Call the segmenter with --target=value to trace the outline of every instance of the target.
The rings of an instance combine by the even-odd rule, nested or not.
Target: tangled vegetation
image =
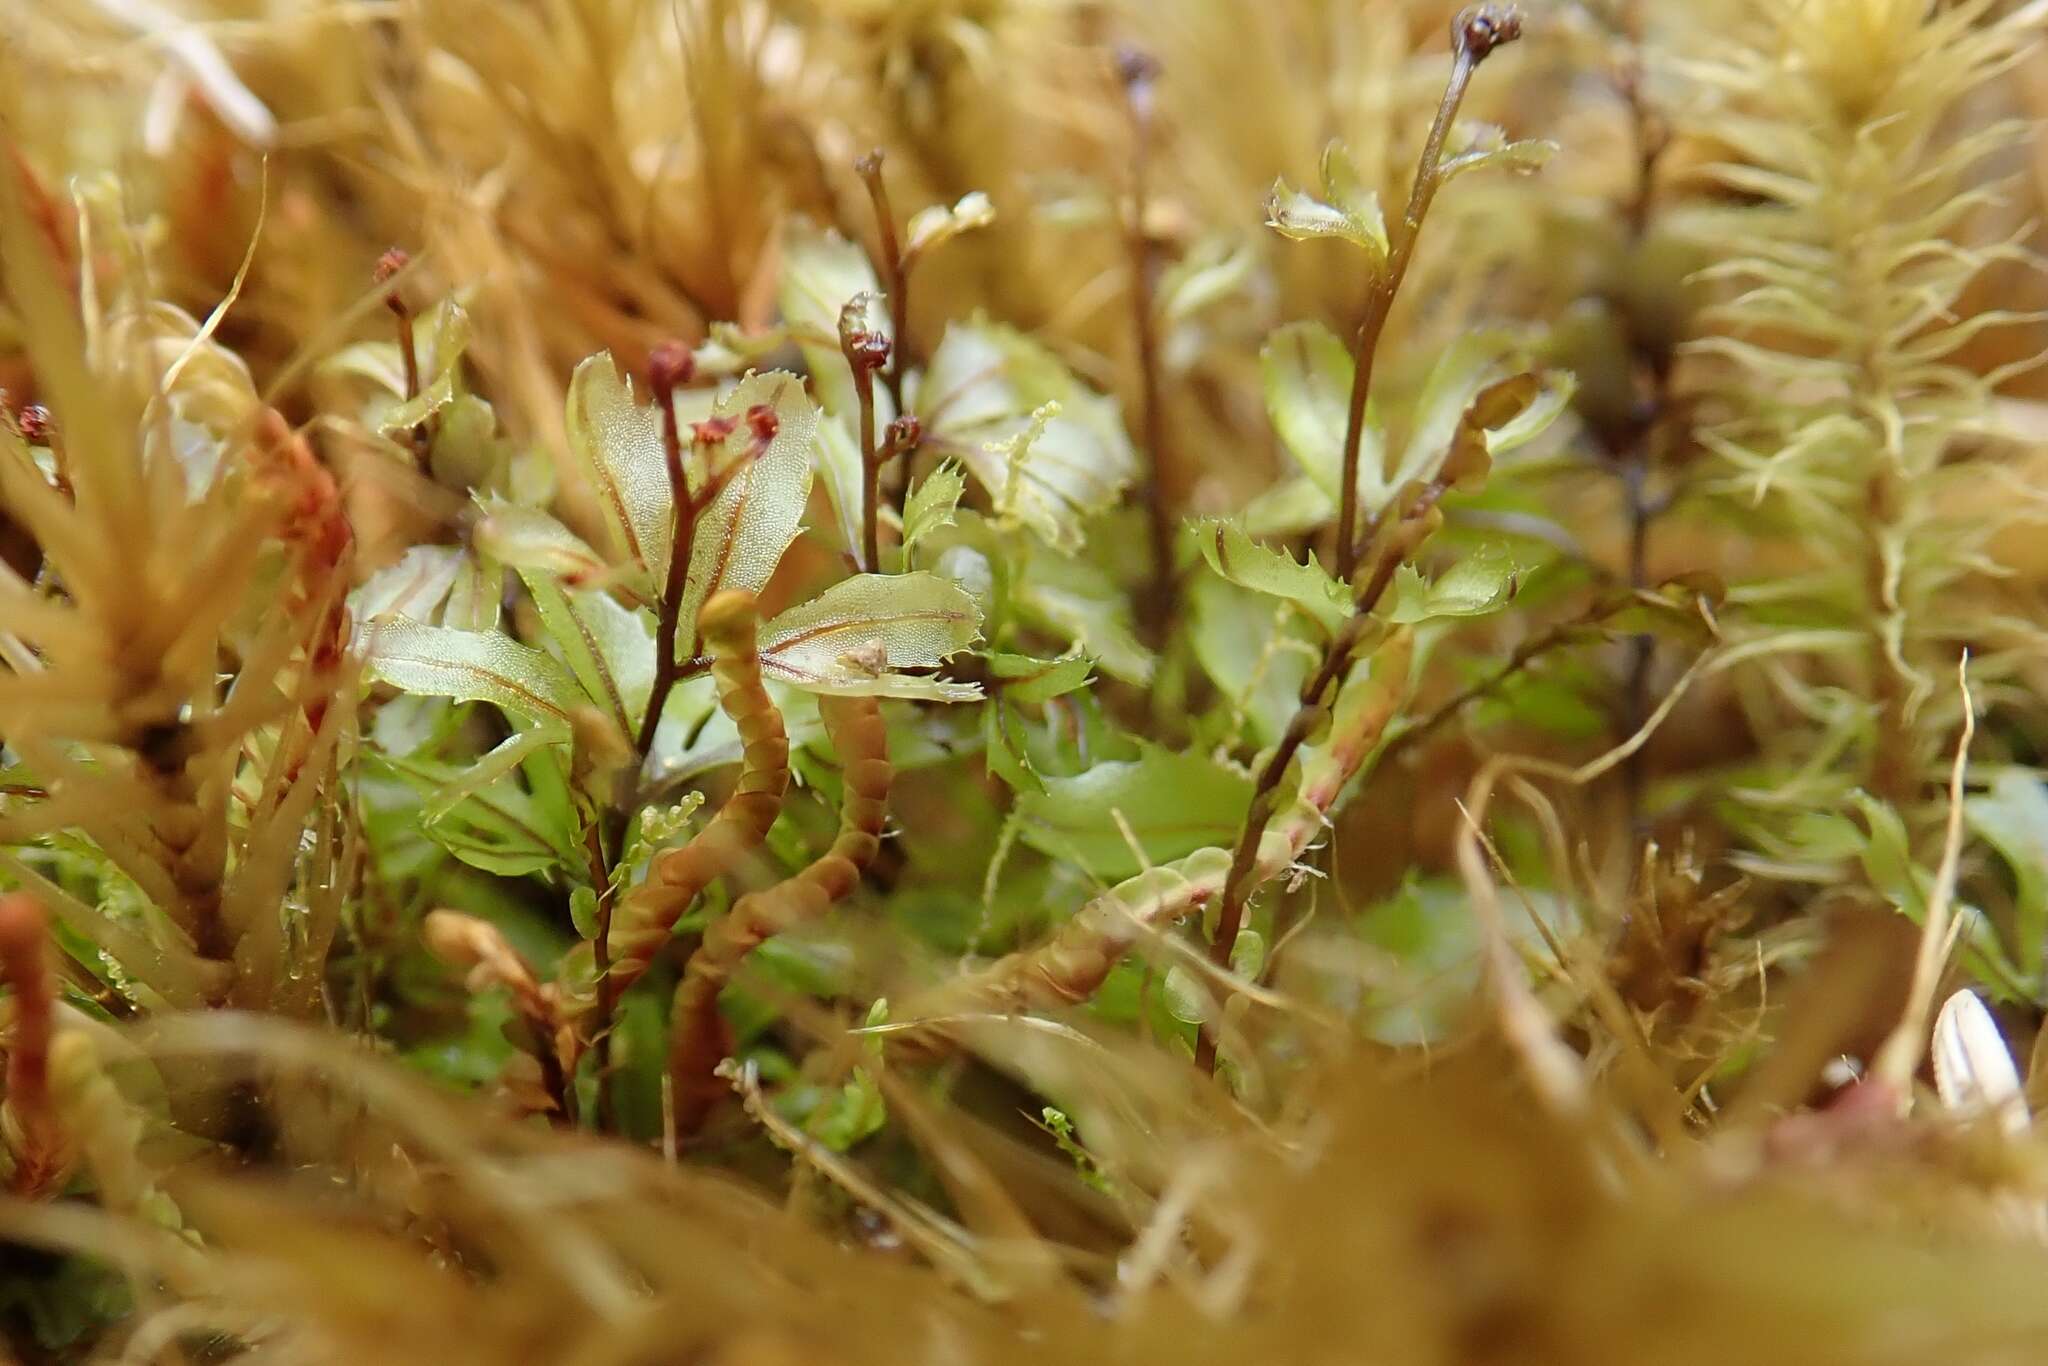
[[[0,0],[0,1213],[0,1361],[335,1363],[1235,1362],[2022,1363],[2046,1344],[2048,1032],[2048,406],[2039,207],[2048,205],[2048,0],[1547,0],[1524,7],[1383,0]]]

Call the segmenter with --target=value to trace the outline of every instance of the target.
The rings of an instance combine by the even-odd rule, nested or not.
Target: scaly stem
[[[1358,518],[1357,478],[1365,415],[1378,348],[1388,316],[1409,267],[1419,231],[1441,181],[1442,147],[1477,66],[1497,47],[1520,36],[1520,15],[1515,8],[1484,5],[1461,11],[1450,27],[1455,57],[1451,73],[1423,148],[1404,215],[1390,228],[1388,261],[1373,279],[1354,346],[1354,368],[1341,461],[1341,480],[1335,561],[1337,577],[1348,581],[1356,567],[1359,550],[1355,531]]]
[[[1148,54],[1127,47],[1117,55],[1118,73],[1124,86],[1131,125],[1130,206],[1125,242],[1131,279],[1130,295],[1139,371],[1142,436],[1150,467],[1146,495],[1153,575],[1149,613],[1154,634],[1163,639],[1174,614],[1175,580],[1172,559],[1173,520],[1178,474],[1173,458],[1162,393],[1156,296],[1157,256],[1147,229],[1150,155],[1155,111],[1154,86],[1159,66]]]

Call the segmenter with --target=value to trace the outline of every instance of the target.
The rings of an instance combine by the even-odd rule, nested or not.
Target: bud
[[[894,419],[888,424],[885,434],[885,448],[889,456],[906,454],[916,449],[922,439],[922,424],[914,414],[905,414]]]
[[[1454,47],[1476,63],[1483,60],[1496,48],[1516,40],[1521,36],[1522,20],[1519,9],[1512,5],[1481,4],[1461,11],[1453,20],[1451,35]]]
[[[695,359],[689,347],[677,339],[658,343],[650,353],[648,361],[648,378],[655,395],[663,398],[677,387],[688,384],[694,377]]]

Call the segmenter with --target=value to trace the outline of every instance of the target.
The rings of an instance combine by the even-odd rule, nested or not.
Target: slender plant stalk
[[[1522,18],[1514,7],[1486,4],[1461,11],[1451,25],[1454,58],[1450,76],[1421,153],[1406,210],[1390,229],[1388,262],[1374,276],[1354,346],[1354,370],[1343,445],[1335,565],[1338,578],[1348,581],[1355,570],[1359,551],[1355,530],[1358,522],[1357,481],[1365,415],[1379,343],[1388,317],[1409,267],[1421,226],[1441,182],[1442,147],[1477,66],[1496,48],[1519,37]]]
[[[408,253],[395,247],[387,250],[378,260],[374,273],[376,284],[386,289],[385,305],[395,318],[398,348],[403,368],[407,401],[416,400],[422,391],[422,386],[412,311],[393,282],[410,264]],[[424,421],[414,425],[409,434],[415,460],[420,473],[427,473],[430,452],[427,427]]]
[[[860,510],[862,531],[861,568],[868,573],[879,572],[879,475],[888,455],[877,446],[874,375],[889,362],[893,349],[889,338],[860,325],[870,296],[862,294],[849,301],[841,313],[839,324],[840,347],[853,377],[858,405],[858,435],[862,473],[862,497]]]
[[[1158,258],[1147,228],[1151,155],[1155,120],[1155,84],[1160,70],[1155,60],[1142,51],[1127,47],[1118,53],[1117,64],[1131,125],[1130,202],[1125,241],[1131,282],[1130,299],[1137,350],[1143,443],[1150,466],[1146,497],[1153,576],[1150,616],[1154,633],[1162,639],[1174,616],[1175,581],[1172,545],[1178,478],[1162,391],[1156,293]]]
[[[1261,768],[1221,894],[1217,930],[1210,946],[1211,961],[1222,969],[1230,968],[1266,831],[1279,806],[1282,781],[1303,745],[1329,721],[1328,694],[1347,674],[1377,623],[1372,615],[1392,582],[1395,572],[1442,520],[1436,506],[1449,485],[1440,477],[1413,490],[1405,505],[1376,539],[1374,566],[1357,590],[1353,612],[1335,632],[1317,668],[1302,687],[1297,708],[1270,757]],[[1215,1058],[1214,1036],[1205,1029],[1197,1041],[1196,1061],[1203,1070],[1213,1070]]]
[[[1628,581],[1631,589],[1642,590],[1648,583],[1648,550],[1651,524],[1660,509],[1649,499],[1648,486],[1671,405],[1671,358],[1668,347],[1648,345],[1632,334],[1629,348],[1645,378],[1641,410],[1631,424],[1627,444],[1616,453],[1628,520]],[[1669,143],[1668,133],[1645,95],[1641,5],[1625,5],[1622,20],[1626,47],[1614,84],[1628,107],[1637,163],[1635,184],[1627,209],[1630,248],[1639,248],[1648,233],[1654,200],[1658,165]],[[1630,639],[1624,698],[1623,733],[1635,734],[1648,716],[1650,672],[1655,660],[1655,638],[1641,632]],[[1632,751],[1622,770],[1625,801],[1631,827],[1640,827],[1644,770],[1644,751]]]
[[[650,358],[650,381],[660,402],[666,470],[675,509],[669,558],[657,621],[656,672],[634,747],[645,763],[668,696],[681,675],[676,650],[682,596],[693,551],[697,507],[690,491],[674,397],[674,387],[687,381],[694,367],[689,351],[677,343],[665,343]]]
[[[890,313],[892,352],[883,378],[897,413],[903,412],[903,373],[908,315],[908,272],[883,174],[885,155],[878,147],[859,159],[854,166],[868,190],[876,220],[881,271]]]

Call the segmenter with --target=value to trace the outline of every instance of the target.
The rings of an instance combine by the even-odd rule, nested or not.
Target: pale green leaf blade
[[[902,551],[907,564],[916,543],[940,527],[953,525],[960,498],[965,490],[965,478],[957,464],[946,462],[932,470],[908,493],[903,514]]]
[[[487,702],[515,715],[566,725],[572,710],[585,700],[571,673],[551,656],[501,635],[428,626],[401,618],[388,618],[371,625],[366,635],[369,676],[410,693]]]
[[[986,226],[995,220],[995,210],[988,196],[976,190],[965,195],[950,207],[942,204],[928,206],[912,216],[905,230],[903,253],[907,260],[915,260],[933,248],[959,234]]]
[[[609,352],[589,357],[577,367],[569,389],[566,412],[568,438],[593,489],[615,543],[613,548],[618,558],[639,563],[657,577],[665,570],[672,519],[672,502],[663,447],[660,416],[652,406],[639,405],[629,384],[620,376]]]
[[[1484,546],[1462,557],[1431,584],[1409,566],[1398,571],[1394,588],[1395,603],[1388,619],[1396,623],[1415,623],[1435,619],[1484,616],[1505,607],[1519,589],[1521,567],[1509,552],[1496,546]]]
[[[762,629],[759,651],[764,673],[810,692],[925,698],[952,701],[979,698],[979,687],[908,675],[903,670],[930,668],[973,644],[979,635],[980,613],[972,598],[956,584],[929,573],[897,575],[859,574],[784,612]]]
[[[781,282],[778,300],[785,324],[802,352],[820,403],[829,414],[850,416],[857,408],[852,375],[839,348],[838,321],[842,309],[856,294],[882,295],[874,269],[861,247],[801,216],[791,219],[784,233]],[[888,335],[885,315],[877,329]]]
[[[480,552],[499,563],[521,572],[536,571],[572,584],[588,582],[603,576],[607,566],[590,546],[547,512],[490,497],[481,503],[482,517],[477,524],[472,539]]]
[[[454,587],[463,557],[458,547],[418,546],[408,549],[396,562],[375,572],[351,595],[350,604],[355,621],[368,623],[388,617],[401,617],[420,622],[432,622]]]
[[[846,547],[853,550],[862,545],[861,505],[863,482],[862,458],[852,415],[827,415],[819,423],[815,453],[816,467],[834,510],[835,520]]]
[[[1259,544],[1233,522],[1208,519],[1193,528],[1202,554],[1212,569],[1223,578],[1256,592],[1283,599],[1300,607],[1326,631],[1333,631],[1352,611],[1352,602],[1346,589],[1319,566],[1312,554],[1306,564],[1298,563],[1284,553]]]
[[[811,451],[819,430],[819,415],[798,378],[788,372],[774,371],[748,376],[716,402],[714,416],[741,418],[758,405],[775,413],[776,432],[763,451],[750,455],[754,437],[742,419],[713,465],[739,465],[710,506],[698,517],[679,620],[686,624],[691,653],[695,653],[695,622],[702,605],[713,593],[733,588],[758,593],[768,582],[800,526],[812,479]]]
[[[1335,505],[1341,486],[1342,455],[1354,367],[1346,345],[1319,322],[1305,321],[1285,325],[1269,335],[1260,353],[1267,414],[1282,443],[1308,478]],[[1361,439],[1360,485],[1377,489],[1382,459],[1379,434],[1369,415]]]
[[[600,705],[626,736],[634,735],[649,700],[655,669],[655,642],[645,615],[623,606],[602,591],[569,589],[540,572],[521,572],[551,640],[586,695]]]
[[[1082,544],[1082,522],[1113,504],[1137,472],[1137,459],[1115,400],[1086,387],[1046,348],[1011,328],[980,321],[949,326],[916,394],[915,408],[923,424],[925,447],[960,460],[986,490],[1002,519],[1027,526],[1051,544],[1070,550]]]
[[[1005,652],[997,652],[988,656],[990,671],[1000,681],[1003,698],[1016,703],[1041,703],[1083,687],[1090,681],[1094,663],[1088,656],[1079,654],[1052,660]]]
[[[1045,776],[1043,792],[1018,794],[1019,838],[1052,857],[1075,862],[1096,878],[1112,883],[1144,871],[1138,854],[1155,867],[1207,846],[1230,844],[1240,827],[1254,786],[1248,775],[1199,753],[1182,753],[1142,741],[1137,759],[1102,762],[1075,776]],[[1126,828],[1140,849],[1132,849]]]

